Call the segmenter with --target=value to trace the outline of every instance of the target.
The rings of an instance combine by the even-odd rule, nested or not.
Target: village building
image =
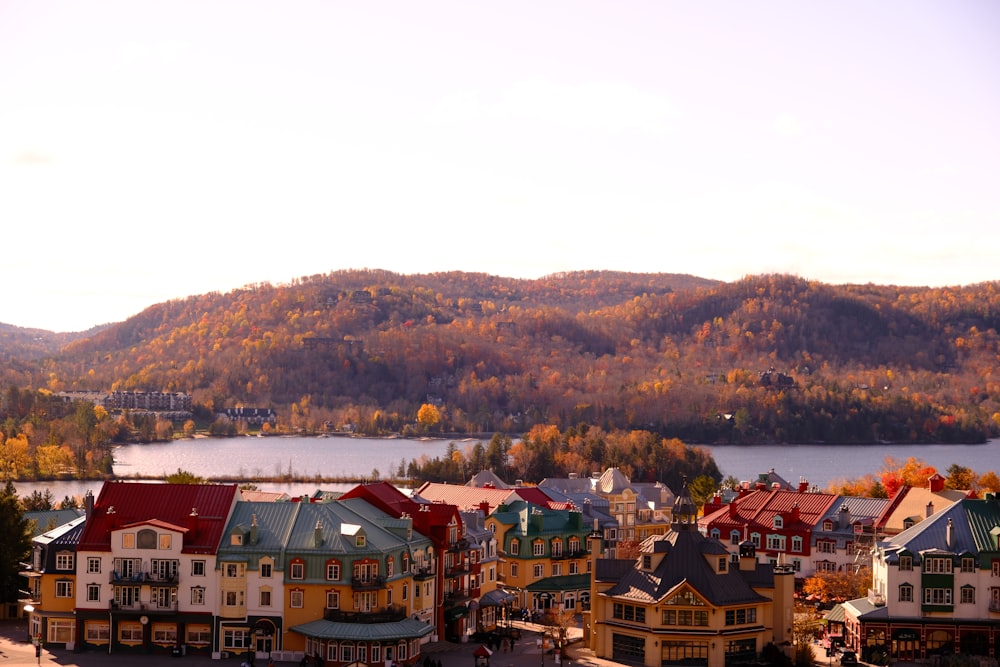
[[[954,653],[1000,658],[1000,501],[995,494],[987,494],[985,499],[964,498],[917,522],[909,528],[877,543],[872,556],[872,588],[869,596],[842,604],[845,643],[866,661],[887,656],[894,662],[923,662]]]
[[[62,525],[33,537],[30,564],[20,573],[27,579],[27,596],[20,601],[28,618],[29,636],[43,646],[75,649],[76,637],[75,608],[76,604],[76,567],[77,545],[86,520],[86,516],[79,516]]]
[[[582,511],[578,509],[548,509],[519,499],[508,505],[500,505],[486,520],[486,527],[496,535],[500,559],[498,577],[503,589],[514,597],[514,607],[534,613],[543,614],[549,611],[572,611],[590,606],[590,576],[587,539],[592,530],[582,522]]]
[[[752,663],[767,649],[789,652],[792,636],[794,573],[791,567],[758,562],[752,542],[744,541],[736,559],[719,540],[705,536],[698,531],[697,510],[684,488],[674,504],[671,528],[666,534],[650,536],[641,543],[637,559],[601,559],[594,549],[591,611],[585,618],[585,634],[596,657],[654,667],[670,665],[723,665]]]
[[[96,500],[86,496],[87,518],[77,549],[76,631],[80,647],[108,652],[169,652],[183,646],[185,651],[210,653],[214,644],[213,623],[219,609],[216,570],[216,556],[222,535],[239,495],[236,484],[166,484],[106,482]]]

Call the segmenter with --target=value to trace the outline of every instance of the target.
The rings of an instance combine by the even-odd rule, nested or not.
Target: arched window
[[[156,531],[149,529],[143,529],[137,532],[137,548],[142,549],[157,549],[157,542]]]

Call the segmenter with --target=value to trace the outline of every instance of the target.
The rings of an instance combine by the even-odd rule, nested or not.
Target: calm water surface
[[[162,476],[182,469],[203,477],[231,475],[246,479],[287,474],[307,476],[372,478],[376,470],[381,478],[389,477],[400,465],[416,459],[442,457],[452,441],[462,452],[479,442],[485,447],[489,441],[348,438],[344,437],[235,437],[193,439],[144,445],[128,445],[115,448],[115,472],[119,475]],[[924,460],[943,474],[952,463],[968,467],[980,474],[991,469],[1000,473],[1000,438],[981,445],[807,445],[717,446],[709,447],[724,477],[731,475],[741,480],[750,480],[771,469],[790,482],[798,482],[802,478],[823,490],[832,482],[877,474],[889,457],[902,462],[911,456]],[[50,489],[58,501],[66,495],[81,495],[89,489],[98,493],[101,483],[91,482],[17,483],[18,494],[25,495],[36,489]],[[297,495],[312,493],[319,486],[314,482],[288,484],[261,482],[259,488]],[[321,484],[325,489],[346,490],[355,485]]]

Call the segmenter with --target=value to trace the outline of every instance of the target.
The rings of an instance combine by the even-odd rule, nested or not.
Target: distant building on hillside
[[[277,422],[277,414],[273,409],[263,408],[235,407],[237,408],[226,408],[216,414],[217,418],[223,418],[235,422],[241,422],[251,425],[259,426],[265,423],[273,425]]]
[[[136,391],[91,392],[82,391],[58,392],[57,396],[67,401],[80,400],[91,402],[104,408],[109,411],[118,410],[183,413],[192,411],[192,397],[182,392]]]

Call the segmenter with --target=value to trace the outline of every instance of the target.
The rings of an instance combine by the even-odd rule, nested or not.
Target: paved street
[[[33,645],[27,642],[27,626],[25,622],[0,622],[0,667],[13,666],[43,665],[69,667],[92,667],[114,665],[130,665],[183,667],[187,665],[239,665],[239,659],[234,658],[224,661],[216,661],[206,656],[187,656],[176,658],[166,655],[107,654],[91,651],[79,653],[62,650],[43,650],[40,658],[36,658]],[[516,623],[523,631],[521,639],[516,642],[513,651],[496,651],[490,659],[490,667],[557,667],[552,653],[543,656],[537,644],[539,626],[528,623]],[[424,646],[424,653],[440,663],[441,667],[475,667],[473,651],[481,645],[477,643],[458,644],[449,642],[436,642]],[[569,663],[574,667],[621,667],[614,663],[594,658],[576,644],[570,650]],[[298,665],[290,662],[275,662],[276,666],[285,667]],[[266,663],[258,660],[257,667],[265,667]]]
[[[186,656],[179,658],[156,654],[152,655],[116,654],[110,656],[99,652],[43,651],[40,658],[35,657],[33,646],[27,642],[27,627],[25,622],[0,622],[0,667],[38,665],[70,667],[126,666],[130,665],[184,667],[197,665],[223,667],[238,667],[240,659],[214,660],[205,656]],[[539,625],[518,622],[514,625],[522,629],[522,638],[516,642],[513,651],[497,651],[490,657],[490,667],[557,667],[552,653],[543,656],[537,644]],[[458,644],[449,642],[437,642],[424,645],[424,654],[439,662],[441,667],[475,667],[473,651],[481,645],[477,643]],[[623,667],[618,663],[596,658],[579,641],[570,646],[567,659],[561,667]],[[827,657],[818,643],[814,648],[819,666],[839,666],[839,660]],[[298,667],[296,662],[275,662],[276,667]],[[266,662],[257,660],[257,667],[266,667]],[[571,637],[580,635],[578,629]]]

